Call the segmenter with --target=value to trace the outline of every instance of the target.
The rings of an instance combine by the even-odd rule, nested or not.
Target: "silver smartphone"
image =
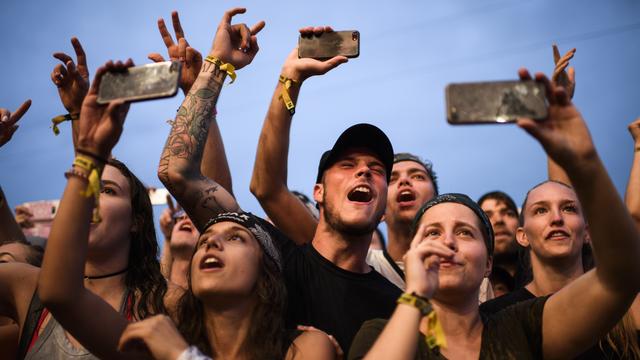
[[[447,112],[447,119],[450,124],[513,123],[519,118],[525,117],[540,120],[546,119],[548,114],[545,89],[543,84],[535,81],[516,81],[481,82],[475,83],[459,83],[447,85],[445,92]]]
[[[360,48],[360,33],[355,30],[350,30],[346,31],[324,32],[320,36],[312,35],[299,36],[298,45],[298,58],[313,58],[322,60],[331,58],[335,56],[342,55],[351,58],[355,58],[359,56]]]
[[[136,67],[132,67],[122,72],[109,72],[103,75],[100,84],[97,102],[100,104],[105,104],[115,100],[123,100],[131,102],[155,99],[175,96],[178,90],[180,75],[181,63],[176,61],[166,61],[168,62],[155,63]]]

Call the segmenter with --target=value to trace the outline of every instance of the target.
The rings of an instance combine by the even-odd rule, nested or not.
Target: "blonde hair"
[[[605,343],[609,345],[614,352],[621,358],[628,359],[640,359],[640,348],[638,343],[637,332],[635,327],[634,320],[629,310],[608,334],[604,338],[600,340],[598,345],[602,350]]]

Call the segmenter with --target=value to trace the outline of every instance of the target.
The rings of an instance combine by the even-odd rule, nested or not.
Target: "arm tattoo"
[[[221,208],[215,193],[218,189],[218,185],[213,181],[203,176],[200,169],[204,148],[207,138],[209,127],[215,116],[215,108],[222,85],[226,76],[226,72],[222,71],[216,66],[208,62],[204,62],[200,73],[179,109],[163,151],[158,168],[158,176],[179,202],[187,202],[181,205],[191,208],[196,213],[202,212],[202,210],[218,212]],[[185,179],[190,189],[178,188],[177,184],[172,183],[170,173],[176,174]],[[179,186],[184,187],[185,183]]]

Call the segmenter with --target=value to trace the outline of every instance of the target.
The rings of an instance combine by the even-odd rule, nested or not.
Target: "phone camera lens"
[[[353,32],[352,35],[352,39],[353,41],[357,41],[358,39],[358,32]]]

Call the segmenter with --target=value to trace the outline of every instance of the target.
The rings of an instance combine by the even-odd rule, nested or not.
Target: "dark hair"
[[[537,188],[548,183],[553,183],[561,185],[573,191],[573,187],[565,183],[555,180],[546,180],[540,183],[539,183],[528,190],[524,199],[521,207],[521,211],[519,215],[519,220],[520,226],[524,226],[525,215],[524,217],[526,205],[528,200],[528,198],[531,192],[532,191]]]
[[[167,283],[161,272],[158,259],[159,249],[156,236],[151,203],[145,185],[121,162],[112,158],[107,164],[118,169],[129,181],[133,222],[136,226],[136,231],[131,234],[131,241],[128,262],[128,269],[125,279],[125,285],[137,300],[132,313],[137,318],[142,319],[154,314],[166,313],[163,300],[167,290]]]
[[[22,245],[27,248],[28,253],[25,260],[29,264],[33,266],[40,267],[42,263],[44,250],[41,246],[37,245],[33,245],[27,241],[22,239],[12,240],[6,241],[1,243],[0,246],[10,244],[18,244]]]
[[[513,211],[518,217],[519,212],[517,207],[513,199],[507,194],[501,191],[495,190],[497,191],[492,191],[485,194],[481,196],[477,202],[480,207],[486,200],[492,199],[497,202],[501,202],[505,204],[509,210]]]
[[[437,196],[439,195],[439,188],[437,179],[438,179],[436,172],[433,169],[433,164],[428,160],[424,160],[417,156],[413,154],[409,153],[396,153],[394,156],[394,164],[398,162],[405,161],[412,161],[422,165],[425,169],[433,185],[435,193],[434,195]]]
[[[247,351],[250,359],[282,359],[286,355],[288,343],[285,342],[286,333],[285,331],[284,316],[287,294],[281,272],[275,261],[264,255],[264,250],[261,246],[262,253],[260,264],[261,268],[255,289],[258,302],[252,313],[252,325],[241,347]],[[203,302],[194,295],[192,288],[190,267],[187,276],[189,287],[184,293],[178,303],[176,317],[179,330],[189,344],[195,345],[205,354],[213,356],[213,350],[207,335]]]

